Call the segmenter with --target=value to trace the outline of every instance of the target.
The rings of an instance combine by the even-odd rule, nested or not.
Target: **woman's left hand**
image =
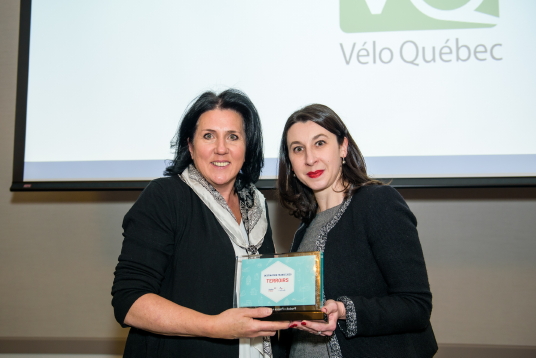
[[[330,299],[326,301],[325,305],[321,309],[328,317],[328,322],[322,321],[311,321],[307,320],[301,321],[295,321],[291,322],[289,328],[295,328],[307,331],[312,334],[318,335],[331,336],[337,327],[337,320],[346,318],[346,312],[344,304],[342,302],[336,301]]]

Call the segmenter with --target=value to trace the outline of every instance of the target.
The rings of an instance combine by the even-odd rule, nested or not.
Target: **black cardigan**
[[[324,287],[326,299],[338,299],[344,296],[349,298],[353,303],[356,315],[356,327],[352,333],[344,320],[339,321],[342,329],[338,328],[336,334],[344,357],[432,357],[438,349],[430,322],[432,299],[423,255],[416,228],[417,222],[406,203],[396,190],[388,186],[366,186],[359,189],[354,195],[350,204],[336,225],[329,231],[324,252]],[[291,251],[296,251],[304,235],[306,226],[302,225],[296,234]]]
[[[155,179],[147,186],[123,220],[124,239],[112,289],[112,303],[117,321],[124,326],[124,319],[131,306],[138,298],[147,293],[155,293],[178,304],[209,315],[215,315],[233,307],[235,260],[235,254],[231,241],[211,211],[187,185],[177,176]],[[238,340],[162,336],[131,327],[124,353],[124,357],[238,357]],[[264,241],[259,251],[263,253],[274,253],[271,229],[269,225]]]

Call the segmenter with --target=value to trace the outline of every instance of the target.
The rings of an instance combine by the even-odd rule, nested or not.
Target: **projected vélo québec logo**
[[[499,19],[499,0],[340,0],[340,28],[347,33],[392,31],[415,30],[452,29],[486,28],[495,26]]]

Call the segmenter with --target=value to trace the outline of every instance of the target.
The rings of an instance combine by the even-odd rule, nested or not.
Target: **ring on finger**
[[[322,335],[322,331],[318,331],[318,335]]]

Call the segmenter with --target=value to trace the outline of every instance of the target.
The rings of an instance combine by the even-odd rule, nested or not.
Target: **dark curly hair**
[[[175,156],[166,169],[163,175],[170,176],[180,174],[193,162],[188,147],[188,140],[193,138],[196,130],[199,117],[205,112],[216,109],[227,109],[232,110],[240,114],[243,120],[246,142],[245,161],[237,177],[235,184],[235,189],[240,190],[245,186],[256,182],[259,178],[261,170],[264,164],[262,132],[261,123],[257,110],[247,95],[236,89],[229,89],[222,92],[218,95],[213,92],[209,91],[202,94],[193,101],[187,109],[183,117],[178,130],[171,143],[171,148],[175,150]]]
[[[279,168],[277,186],[280,203],[294,216],[306,222],[310,222],[316,214],[318,207],[313,191],[293,176],[287,143],[287,135],[290,127],[299,122],[311,121],[319,125],[335,135],[339,144],[343,144],[344,138],[348,139],[348,150],[345,159],[346,163],[342,167],[341,178],[344,188],[345,198],[351,196],[359,187],[367,185],[383,185],[381,181],[374,180],[367,175],[365,161],[357,145],[351,136],[345,125],[337,114],[327,106],[319,104],[312,104],[293,113],[288,119],[284,127],[279,154]]]

